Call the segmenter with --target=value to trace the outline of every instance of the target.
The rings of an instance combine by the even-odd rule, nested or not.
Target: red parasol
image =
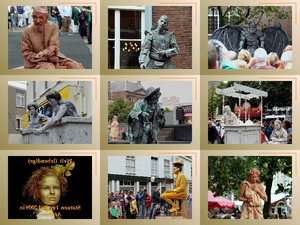
[[[216,207],[221,209],[226,208],[224,207],[230,208],[234,207],[234,202],[231,201],[225,198],[220,196],[216,197],[214,197],[214,194],[210,191],[208,191],[208,209],[214,209]]]

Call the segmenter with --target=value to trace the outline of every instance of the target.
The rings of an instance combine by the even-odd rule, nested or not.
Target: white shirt
[[[61,16],[63,19],[66,15],[66,17],[70,17],[71,19],[72,15],[72,7],[70,6],[57,6],[59,10]]]

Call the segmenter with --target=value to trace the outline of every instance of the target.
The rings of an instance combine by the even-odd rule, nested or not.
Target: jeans
[[[146,215],[149,215],[150,207],[146,207]]]
[[[159,203],[153,202],[152,202],[150,210],[149,219],[153,218],[152,217],[154,206],[158,204]]]
[[[188,205],[189,207],[192,200],[190,197],[187,207]]]
[[[138,207],[139,208],[138,219],[144,219],[145,213],[145,205],[141,204],[139,204]]]
[[[11,21],[11,29],[16,28],[16,19],[15,21],[16,14],[12,14],[10,15]]]
[[[87,27],[87,36],[88,44],[92,44],[92,21],[89,21]]]

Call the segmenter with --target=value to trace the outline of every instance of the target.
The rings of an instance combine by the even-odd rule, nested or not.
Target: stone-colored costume
[[[72,59],[68,58],[59,51],[60,42],[59,41],[59,30],[57,25],[51,22],[47,21],[44,26],[44,32],[39,32],[36,25],[34,23],[25,28],[21,40],[21,51],[24,58],[24,68],[27,69],[84,69],[81,63],[78,63]],[[49,54],[40,58],[34,58],[38,53],[45,50],[45,49],[49,50]]]
[[[38,129],[42,127],[44,121],[46,121],[50,118],[42,114],[38,113],[35,116],[31,114],[30,115],[30,122],[29,122],[27,127],[25,129],[21,130],[22,135],[23,134],[27,133],[31,133],[36,129]]]
[[[180,171],[177,175],[175,182],[175,185],[173,189],[175,189],[176,193],[175,192],[171,193],[163,193],[161,196],[161,198],[166,199],[166,198],[177,199],[182,199],[187,198],[186,181],[186,177]]]
[[[59,104],[59,106],[65,104],[67,106],[67,110],[63,116],[62,117],[70,116],[73,117],[78,117],[77,111],[75,105],[71,102],[67,100],[63,99],[62,98],[62,103]],[[58,112],[60,107],[57,107],[54,111],[52,115],[52,117],[55,117],[57,113]]]
[[[145,37],[143,45],[142,45],[140,54],[139,59],[139,63],[141,64],[146,62],[146,58],[149,52],[149,57],[150,59],[146,67],[146,69],[175,69],[175,66],[171,60],[171,57],[175,56],[179,53],[179,49],[175,39],[174,32],[170,32],[166,30],[165,29],[163,34],[159,34],[157,30],[153,30],[149,31],[145,31]],[[161,56],[157,53],[162,50],[166,50],[166,54],[163,56]]]
[[[131,144],[149,144],[153,142],[158,140],[158,136],[161,130],[165,123],[164,109],[157,104],[153,105],[149,105],[146,100],[139,100],[134,106],[128,117],[128,139]],[[145,121],[142,116],[143,112],[149,113],[150,117],[149,121]]]
[[[261,199],[258,193],[251,189],[251,185],[248,181],[244,181],[241,185],[241,186],[245,184],[246,186],[245,192],[245,196],[251,196],[253,201],[248,203],[249,202],[243,202],[241,210],[241,219],[264,219],[263,216],[263,212],[261,204]]]
[[[270,137],[270,141],[275,141],[273,140],[278,139],[279,142],[274,142],[276,143],[283,144],[287,144],[287,136],[288,136],[286,131],[285,129],[281,127],[279,130],[274,129]]]
[[[224,125],[238,125],[238,120],[236,115],[232,112],[230,112],[229,116],[226,112],[222,117],[221,119],[221,123],[222,127]]]

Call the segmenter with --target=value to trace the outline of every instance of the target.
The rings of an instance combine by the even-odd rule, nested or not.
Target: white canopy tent
[[[241,99],[244,99],[246,103],[248,99],[249,100],[253,98],[261,98],[262,109],[261,114],[261,123],[262,125],[263,115],[263,97],[267,97],[268,95],[268,93],[257,89],[242,85],[235,83],[234,84],[232,87],[221,89],[216,88],[216,93],[222,95],[223,97],[223,107],[222,112],[224,115],[224,97],[227,96],[237,98],[239,98],[239,114],[238,118],[240,119],[241,101]],[[247,113],[245,109],[245,122],[247,119]],[[250,93],[248,94],[242,94],[242,92],[246,93]]]

